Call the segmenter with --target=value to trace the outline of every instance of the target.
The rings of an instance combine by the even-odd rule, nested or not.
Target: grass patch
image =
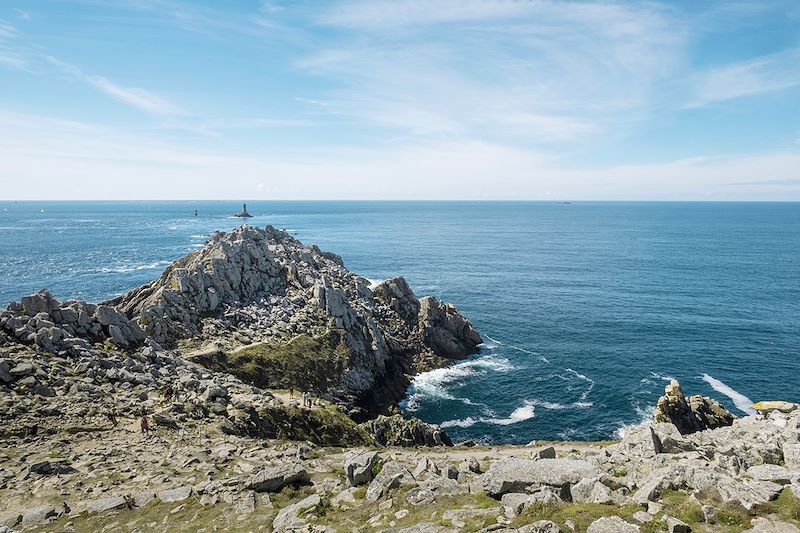
[[[800,521],[800,499],[794,497],[791,490],[786,487],[779,495],[777,499],[761,506],[757,509],[759,515],[764,514],[774,514],[780,517],[781,520],[788,521]]]
[[[566,520],[571,520],[577,527],[577,531],[585,531],[591,523],[600,518],[608,516],[618,516],[630,522],[635,523],[632,519],[633,514],[642,509],[635,505],[622,506],[586,503],[533,503],[523,511],[521,515],[514,520],[514,526],[518,528],[525,525],[541,520],[548,520],[556,523],[565,530],[569,530],[565,526]]]
[[[198,362],[212,370],[231,373],[243,381],[261,388],[276,389],[290,389],[306,391],[324,391],[339,382],[349,361],[350,351],[346,343],[344,331],[339,330],[330,330],[324,334],[314,337],[301,334],[285,344],[273,344],[265,343],[248,346],[227,354],[218,354],[195,358]]]

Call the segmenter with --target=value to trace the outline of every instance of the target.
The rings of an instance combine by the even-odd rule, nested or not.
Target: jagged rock
[[[424,335],[426,343],[430,346],[435,354],[445,357],[453,358],[464,357],[475,352],[478,345],[482,343],[482,339],[470,322],[463,317],[452,304],[444,304],[431,297],[425,297],[420,299],[419,323]]]
[[[360,450],[354,450],[349,452],[344,455],[343,462],[344,469],[347,479],[351,486],[356,486],[369,483],[374,478],[373,470],[380,459],[377,452],[362,449]]]
[[[310,483],[310,479],[307,471],[300,464],[294,463],[265,467],[260,470],[250,478],[246,485],[247,490],[253,490],[257,492],[276,492],[288,485],[298,485]]]
[[[524,492],[530,487],[546,485],[554,487],[568,487],[577,483],[584,478],[597,478],[601,474],[596,466],[585,460],[565,459],[542,459],[538,460],[518,459],[500,459],[494,462],[486,473],[481,476],[483,485],[487,493],[495,497],[511,492]]]
[[[415,418],[407,419],[398,414],[392,416],[380,416],[361,425],[375,440],[379,444],[385,446],[452,446],[452,442],[447,434],[437,426],[425,423]]]
[[[600,518],[591,523],[587,529],[587,533],[638,533],[640,530],[639,526],[626,522],[621,518],[617,516],[609,516]]]
[[[697,396],[685,397],[679,383],[674,379],[665,387],[665,395],[659,398],[654,414],[654,421],[671,423],[675,425],[681,434],[685,435],[699,431],[732,425],[733,421],[736,417],[714,400],[706,397]]]

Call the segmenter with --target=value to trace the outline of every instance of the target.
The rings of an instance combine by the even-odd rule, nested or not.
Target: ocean
[[[480,353],[457,365],[416,376],[403,406],[406,413],[444,426],[453,439],[497,443],[524,443],[538,439],[597,440],[611,438],[648,417],[669,378],[679,378],[687,394],[711,395],[737,414],[749,412],[751,400],[778,399],[800,401],[800,203],[472,202],[248,202],[252,225],[284,227],[301,240],[340,254],[350,269],[372,280],[404,275],[418,295],[431,295],[457,305],[474,323],[486,341]],[[0,301],[7,302],[46,286],[59,298],[106,299],[156,278],[170,262],[201,246],[209,232],[230,229],[242,222],[229,216],[242,206],[233,202],[0,202]]]

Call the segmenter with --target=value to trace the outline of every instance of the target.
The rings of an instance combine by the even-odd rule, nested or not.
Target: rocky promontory
[[[443,365],[476,352],[482,340],[472,325],[453,306],[429,297],[418,299],[401,276],[370,288],[370,282],[346,269],[340,256],[301,243],[282,230],[241,226],[228,233],[214,233],[203,248],[173,263],[154,281],[100,305],[77,301],[60,302],[45,290],[11,304],[0,316],[0,324],[11,339],[45,352],[80,357],[103,343],[131,354],[146,346],[158,351],[169,349],[181,358],[205,362],[262,388],[290,388],[310,391],[341,406],[357,421],[388,413],[404,394],[409,382],[407,378],[421,368]]]

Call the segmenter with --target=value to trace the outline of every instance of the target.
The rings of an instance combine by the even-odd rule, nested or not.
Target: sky
[[[332,0],[326,1],[4,0],[0,4],[0,198],[21,200],[118,199],[389,199],[676,200],[800,200],[800,3],[795,0],[634,2],[529,0]]]

